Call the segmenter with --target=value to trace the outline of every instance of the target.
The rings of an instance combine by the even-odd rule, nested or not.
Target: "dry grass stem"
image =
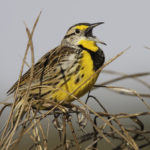
[[[33,79],[34,67],[34,48],[32,38],[40,17],[41,11],[37,18],[31,31],[31,33],[29,29],[25,23],[26,30],[28,37],[28,41],[20,72],[17,89],[14,95],[14,101],[12,102],[0,101],[0,117],[2,117],[8,107],[10,112],[8,119],[4,124],[4,126],[1,130],[0,135],[0,150],[13,150],[19,149],[25,137],[29,138],[31,142],[26,149],[31,150],[68,150],[75,149],[80,150],[84,149],[87,150],[91,149],[94,150],[99,149],[103,149],[102,145],[105,140],[108,144],[109,149],[114,150],[134,150],[138,150],[146,147],[150,147],[150,130],[145,128],[146,125],[142,118],[150,117],[150,107],[148,103],[143,98],[150,98],[150,93],[142,93],[128,87],[127,88],[123,87],[112,86],[111,84],[127,79],[131,79],[141,84],[149,90],[150,88],[150,83],[143,80],[143,77],[150,76],[150,72],[140,72],[132,74],[128,74],[112,71],[114,70],[102,70],[108,65],[114,61],[119,57],[125,53],[130,47],[122,51],[118,54],[105,63],[102,67],[98,69],[96,73],[102,72],[109,75],[110,73],[111,77],[117,75],[117,77],[108,80],[99,84],[95,85],[92,91],[99,88],[103,88],[106,90],[110,90],[122,95],[123,96],[127,95],[134,96],[139,100],[147,107],[147,111],[143,112],[137,112],[130,114],[131,113],[118,112],[117,114],[109,113],[109,109],[108,111],[101,102],[100,98],[93,95],[89,92],[86,100],[84,101],[74,96],[75,92],[90,79],[94,77],[95,73],[81,85],[75,89],[71,94],[67,90],[59,89],[71,96],[76,100],[77,104],[71,103],[67,105],[61,105],[66,99],[60,102],[45,102],[43,105],[49,109],[44,111],[32,108],[33,104],[37,103],[37,100],[28,101],[28,96],[29,98],[31,84]],[[31,69],[29,85],[27,89],[15,123],[13,121],[13,117],[16,103],[19,92],[18,88],[21,80],[23,70],[25,65],[30,66],[29,64],[31,64],[30,70]],[[26,58],[29,52],[29,48],[31,51],[31,63],[26,62]],[[89,104],[90,102],[95,103],[98,109],[93,109]],[[43,99],[39,99],[38,102],[44,101]],[[55,130],[55,135],[50,134]],[[22,114],[25,114],[23,118],[22,119]],[[43,121],[46,122],[44,125]]]

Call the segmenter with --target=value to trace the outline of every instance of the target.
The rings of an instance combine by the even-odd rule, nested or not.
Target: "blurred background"
[[[64,1],[57,0],[53,1],[47,0],[42,1],[40,0],[28,0],[24,1],[16,0],[1,0],[0,3],[0,99],[3,100],[7,97],[6,92],[18,78],[23,57],[25,52],[26,44],[28,39],[26,34],[24,22],[31,29],[38,14],[42,9],[42,14],[34,34],[33,39],[35,58],[36,61],[49,50],[59,45],[68,28],[76,23],[85,22],[93,23],[102,21],[106,23],[94,29],[94,34],[101,40],[108,44],[107,46],[99,45],[103,50],[106,57],[106,61],[115,56],[115,55],[129,46],[132,46],[127,52],[104,69],[109,70],[114,70],[114,71],[128,74],[144,72],[150,72],[150,50],[144,48],[145,46],[150,47],[150,16],[149,18],[150,10],[150,1],[146,0],[139,1],[137,0],[115,0],[111,1],[105,0],[62,0]],[[146,111],[148,110],[137,97],[134,97],[118,95],[112,92],[102,88],[93,91],[96,96],[107,109],[109,112],[116,113],[124,112],[131,113]],[[113,85],[130,88],[142,93],[150,93],[149,90],[142,85],[130,79],[114,83]],[[100,83],[116,76],[102,73],[96,83]],[[150,77],[142,77],[143,80],[150,84]],[[150,104],[150,98],[144,98],[145,101]],[[149,129],[150,125],[150,121],[147,120],[146,125]],[[30,57],[28,59],[30,63]],[[85,97],[82,98],[84,101]]]

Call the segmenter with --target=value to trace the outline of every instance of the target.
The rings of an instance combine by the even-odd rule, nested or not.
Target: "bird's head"
[[[72,47],[77,48],[81,47],[84,48],[94,51],[96,51],[98,48],[96,44],[96,43],[100,43],[106,45],[104,42],[100,41],[97,37],[93,35],[92,31],[94,30],[92,29],[99,25],[103,24],[103,22],[99,22],[97,23],[90,24],[88,23],[81,23],[71,26],[68,30],[62,41],[62,45],[68,46]]]

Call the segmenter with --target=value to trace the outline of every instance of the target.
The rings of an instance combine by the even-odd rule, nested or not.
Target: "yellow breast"
[[[53,99],[57,99],[55,100],[60,101],[65,100],[63,101],[68,102],[74,100],[76,96],[78,98],[82,96],[91,89],[94,83],[95,83],[98,76],[98,74],[94,74],[95,72],[94,73],[93,67],[93,63],[92,59],[90,55],[87,51],[83,50],[82,52],[83,56],[80,60],[79,62],[80,66],[80,69],[77,74],[73,74],[70,79],[67,83],[60,87],[59,86],[61,83],[58,85],[59,90],[58,90],[53,94],[52,95]],[[94,75],[93,77],[93,73]],[[67,80],[67,77],[66,78]]]

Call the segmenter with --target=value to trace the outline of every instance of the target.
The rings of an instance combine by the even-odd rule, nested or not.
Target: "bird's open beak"
[[[91,40],[97,42],[95,43],[99,43],[105,45],[107,44],[105,43],[104,42],[99,40],[96,36],[93,36],[92,32],[93,28],[94,28],[99,25],[103,24],[105,22],[97,22],[99,23],[94,23],[92,24],[87,28],[85,32],[85,36],[86,36]]]

